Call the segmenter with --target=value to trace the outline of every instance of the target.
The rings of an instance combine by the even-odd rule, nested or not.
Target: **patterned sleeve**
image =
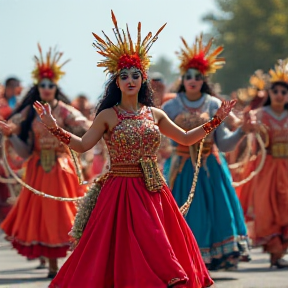
[[[90,127],[92,123],[79,111],[73,107],[68,105],[65,105],[63,110],[64,117],[65,129],[80,137],[83,136]]]

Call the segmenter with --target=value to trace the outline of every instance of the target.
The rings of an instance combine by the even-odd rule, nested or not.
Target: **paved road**
[[[262,254],[259,248],[252,251],[252,261],[249,263],[241,263],[238,271],[232,272],[218,272],[212,273],[212,276],[215,281],[215,288],[288,288],[288,269],[283,270],[271,269],[269,267],[268,255]],[[28,261],[23,257],[18,255],[15,251],[11,249],[10,244],[4,241],[2,237],[0,237],[0,288],[43,288],[48,286],[49,282],[45,278],[48,272],[46,269],[42,270],[36,270],[35,268],[38,264],[38,260]],[[288,256],[286,258],[288,261]]]

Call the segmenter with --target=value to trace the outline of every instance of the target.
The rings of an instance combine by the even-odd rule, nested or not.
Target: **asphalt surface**
[[[233,272],[221,271],[210,273],[215,281],[214,288],[288,288],[288,269],[270,269],[268,254],[263,254],[260,249],[254,249],[251,251],[252,261],[248,263],[240,263],[238,270]],[[48,271],[47,269],[38,270],[34,269],[39,265],[38,260],[29,261],[25,258],[17,254],[17,252],[11,248],[10,244],[3,239],[3,235],[0,231],[0,288],[42,288],[47,287],[50,281],[46,279]],[[65,259],[59,261],[61,266]],[[93,288],[103,288],[101,287],[90,287]],[[288,254],[286,257],[288,261]]]

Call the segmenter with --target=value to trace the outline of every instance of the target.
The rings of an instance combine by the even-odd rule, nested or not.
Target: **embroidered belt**
[[[175,149],[175,153],[176,155],[188,158],[190,157],[189,147],[187,146],[178,145]],[[212,147],[211,143],[207,143],[205,146],[205,142],[203,147],[202,154],[204,156],[209,156],[212,152]]]
[[[271,145],[271,146],[268,150],[268,154],[272,155],[275,158],[288,158],[288,143],[275,143]]]
[[[139,163],[133,164],[127,163],[116,163],[112,164],[110,169],[109,174],[113,176],[128,177],[143,177],[145,182],[146,188],[151,192],[155,192],[159,191],[163,187],[164,179],[158,167],[158,164],[155,159],[146,157],[142,159],[141,158]]]
[[[110,169],[109,174],[114,176],[129,177],[143,177],[143,171],[140,163],[136,164],[128,164],[122,163],[118,163],[116,164],[112,164]]]
[[[176,155],[188,158],[190,157],[189,147],[188,146],[184,146],[178,145],[175,149],[175,153]]]

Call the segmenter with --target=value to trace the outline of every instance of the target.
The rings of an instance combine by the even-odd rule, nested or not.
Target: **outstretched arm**
[[[14,149],[19,156],[23,158],[28,158],[31,154],[32,150],[32,146],[31,139],[29,140],[28,138],[27,143],[21,140],[16,134],[17,133],[19,129],[18,125],[14,124],[13,122],[7,123],[3,121],[0,121],[0,134],[10,138],[8,138]]]
[[[193,129],[186,131],[179,127],[172,121],[168,117],[165,112],[159,109],[153,108],[154,115],[160,130],[160,132],[170,138],[176,142],[183,145],[188,146],[195,144],[220,125],[221,123],[230,112],[236,103],[235,101],[224,101],[211,121],[210,121],[203,125]]]
[[[112,111],[106,110],[103,111],[97,115],[88,131],[84,134],[82,138],[75,135],[66,131],[58,126],[55,119],[53,118],[49,104],[42,105],[40,102],[36,101],[34,104],[34,107],[47,129],[61,141],[67,145],[76,152],[83,153],[90,149],[97,144],[97,143],[101,138],[106,130],[108,126],[106,120],[110,118],[115,116]]]

